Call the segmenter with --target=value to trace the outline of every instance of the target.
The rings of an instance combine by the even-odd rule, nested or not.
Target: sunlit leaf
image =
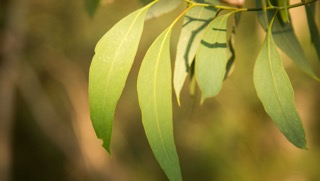
[[[263,104],[264,107],[269,116],[270,116],[276,125],[284,135],[290,142],[299,148],[306,148],[305,132],[304,131],[303,126],[295,106],[294,99],[294,93],[289,79],[284,69],[280,55],[278,52],[271,33],[269,31],[261,49],[254,68],[254,84],[259,98]]]
[[[311,40],[316,50],[318,57],[319,61],[320,59],[320,39],[319,30],[316,23],[316,18],[315,14],[316,14],[315,10],[316,6],[316,3],[313,3],[305,6],[308,23],[311,37]]]
[[[172,117],[172,98],[171,75],[170,48],[170,40],[171,28],[168,28],[156,39],[147,52],[141,66],[138,78],[138,86],[137,84],[139,102],[142,114],[142,119],[145,132],[152,150],[160,165],[170,180],[175,181],[183,180],[182,179],[180,171],[179,161],[174,141]]]
[[[110,144],[115,108],[124,87],[128,74],[130,70],[136,53],[143,27],[145,15],[148,9],[152,4],[149,5],[134,12],[123,19],[119,22],[102,37],[97,44],[92,62],[90,67],[89,78],[89,88],[90,110],[91,119],[96,133],[98,137],[103,140],[103,147],[110,153]]]
[[[313,78],[319,80],[319,79],[315,74],[313,69],[312,66],[307,59],[303,50],[295,34],[293,27],[292,27],[291,23],[282,23],[277,17],[274,21],[272,31],[273,37],[275,42],[280,49],[294,62],[308,75]],[[258,12],[259,20],[260,23],[266,31],[268,26],[267,26],[269,22],[266,22],[266,20],[264,12]],[[274,12],[268,11],[267,14],[268,19],[270,20]],[[256,0],[257,6],[261,5],[260,0]]]
[[[180,106],[180,93],[186,78],[188,74],[188,68],[191,64],[195,56],[196,52],[201,40],[205,28],[216,14],[217,10],[213,8],[203,7],[195,7],[188,11],[184,18],[184,21],[181,32],[177,47],[177,51],[175,64],[174,75],[174,87],[178,103]],[[212,4],[218,4],[218,0],[210,0],[209,3]]]
[[[195,72],[197,81],[200,89],[202,93],[202,102],[207,98],[212,97],[218,94],[222,87],[223,81],[225,77],[227,63],[228,61],[227,51],[228,51],[226,38],[227,34],[227,25],[228,19],[231,13],[219,16],[212,21],[208,26],[202,40],[198,50],[196,56]]]
[[[100,1],[101,0],[85,0],[85,6],[88,13],[91,17],[93,16],[97,9],[99,5]]]
[[[151,7],[146,16],[146,19],[149,19],[158,17],[162,15],[170,12],[177,8],[183,1],[184,0],[159,0],[159,2],[152,7]]]

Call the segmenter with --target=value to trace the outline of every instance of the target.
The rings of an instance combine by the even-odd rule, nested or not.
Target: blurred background
[[[183,6],[177,8],[173,11],[160,17],[147,21],[137,56],[116,112],[111,146],[112,157],[103,149],[93,130],[88,111],[88,72],[95,45],[102,35],[123,17],[142,6],[142,1],[134,0],[102,0],[96,13],[91,17],[86,10],[84,1],[72,0],[68,1],[56,0],[2,0],[0,6],[0,181],[7,181],[44,181],[163,181],[167,179],[155,159],[147,142],[142,126],[136,91],[136,81],[140,63],[147,49],[159,33],[167,27],[183,10]],[[173,95],[175,138],[184,181],[230,181],[234,180],[253,181],[262,180],[269,181],[316,181],[320,179],[320,84],[307,76],[283,54],[284,62],[295,91],[297,109],[301,116],[306,132],[309,150],[300,150],[289,143],[281,134],[266,114],[256,95],[252,80],[253,66],[265,34],[259,26],[255,13],[244,13],[238,27],[235,41],[236,61],[233,73],[226,81],[220,94],[215,98],[208,100],[201,107],[199,91],[192,98],[189,94],[188,81],[184,87],[181,99],[183,105],[179,108]],[[319,60],[311,43],[304,8],[300,7],[291,10],[294,28],[309,60],[314,66],[316,73],[320,75]],[[172,60],[175,55],[175,46],[179,36],[178,27],[172,34]],[[253,7],[253,1],[248,1],[244,6]],[[319,17],[319,0],[317,6],[317,17]]]

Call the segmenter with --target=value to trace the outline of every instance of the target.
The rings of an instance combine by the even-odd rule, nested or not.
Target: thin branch
[[[281,10],[295,8],[300,6],[304,6],[315,2],[319,0],[317,0],[303,1],[299,3],[294,4],[287,6],[267,6],[266,8],[260,7],[262,8],[241,8],[229,6],[218,5],[214,5],[202,3],[197,3],[189,0],[185,0],[189,5],[194,6],[210,7],[223,10],[244,11],[242,12],[251,11],[255,11],[272,10]]]

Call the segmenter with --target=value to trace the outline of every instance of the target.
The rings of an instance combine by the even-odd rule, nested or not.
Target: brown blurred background
[[[88,72],[95,45],[99,38],[118,21],[126,15],[142,6],[141,1],[123,0],[103,0],[96,14],[92,18],[88,15],[83,1],[41,0],[2,0],[0,6],[0,181],[109,181],[160,181],[167,180],[151,151],[143,131],[136,90],[136,79],[141,61],[147,49],[155,38],[182,11],[182,6],[170,13],[146,22],[145,29],[134,65],[117,109],[111,146],[112,156],[108,155],[95,135],[89,118],[87,89],[88,81]],[[244,13],[237,31],[235,47],[236,51],[236,64],[233,74],[227,79],[221,92],[216,98],[206,101],[203,106],[199,105],[199,92],[193,97],[189,96],[187,83],[182,94],[182,106],[178,107],[174,98],[174,116],[175,136],[184,181],[231,181],[235,180],[252,181],[262,180],[269,181],[316,181],[320,179],[320,84],[304,74],[283,54],[284,62],[295,91],[297,108],[302,118],[306,132],[309,150],[300,150],[291,145],[280,133],[265,112],[255,93],[252,80],[253,66],[263,39],[264,33],[258,24],[255,13]],[[316,72],[320,75],[319,61],[311,44],[303,6],[291,10],[293,24],[304,49]],[[174,60],[175,45],[179,36],[178,27],[172,37],[172,56]],[[247,1],[246,6],[253,7],[252,1]],[[319,17],[319,1],[316,15]]]

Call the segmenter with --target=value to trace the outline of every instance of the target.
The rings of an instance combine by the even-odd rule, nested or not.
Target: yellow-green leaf
[[[170,180],[174,181],[178,181],[182,180],[177,152],[174,141],[172,117],[172,98],[171,75],[170,48],[170,41],[171,27],[167,29],[156,39],[147,52],[142,63],[138,77],[138,81],[137,85],[139,102],[142,114],[142,120],[146,135],[153,152],[160,165]]]
[[[216,15],[217,9],[205,7],[194,7],[186,13],[182,27],[179,40],[177,47],[177,51],[175,63],[174,76],[174,88],[178,103],[180,106],[180,93],[186,78],[188,74],[188,68],[192,63],[194,59],[197,49],[199,45],[205,29],[215,15]],[[212,4],[218,4],[218,0],[210,0],[209,3]]]
[[[212,97],[218,94],[222,87],[223,81],[225,77],[226,72],[226,68],[228,60],[227,37],[227,23],[229,17],[232,13],[219,16],[212,21],[208,26],[202,40],[196,55],[195,72],[196,78],[200,89],[202,93],[202,102],[207,98]]]
[[[263,104],[266,111],[280,130],[288,140],[298,148],[306,148],[305,134],[301,120],[295,106],[294,99],[294,93],[289,79],[284,69],[280,55],[278,52],[272,36],[271,32],[268,32],[261,49],[254,68],[254,84],[259,98]]]
[[[146,12],[153,3],[152,3],[132,13],[120,21],[99,40],[95,49],[95,54],[91,63],[89,75],[89,87],[90,115],[97,137],[103,140],[103,147],[110,153],[110,144],[115,108],[123,89],[134,59],[140,39],[143,28]]]

